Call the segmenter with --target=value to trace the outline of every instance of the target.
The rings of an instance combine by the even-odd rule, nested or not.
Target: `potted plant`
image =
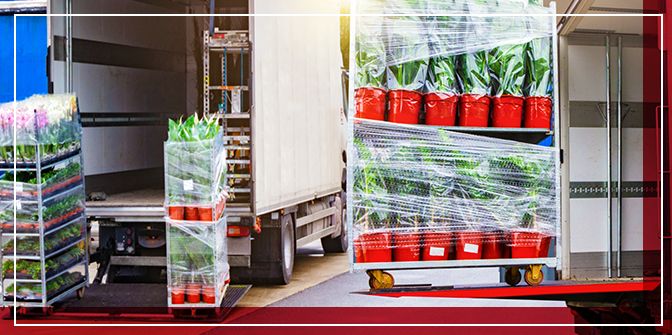
[[[450,198],[450,194],[453,187],[451,179],[437,172],[430,174],[429,179],[428,202],[429,207],[425,212],[428,218],[427,227],[423,233],[421,260],[425,261],[446,260],[450,259],[453,238],[452,233],[448,228],[449,224],[445,209]],[[421,163],[427,170],[434,171],[444,171],[446,167],[445,161],[438,158],[444,155],[442,151],[443,147],[439,148],[429,145],[419,145],[418,149],[421,156]],[[441,138],[443,131],[439,129],[438,131]],[[447,136],[444,140],[448,140]]]
[[[382,16],[361,16],[357,18],[357,33],[355,37],[355,112],[355,117],[381,121],[385,120],[386,95],[385,72],[385,46],[382,36]],[[378,10],[375,2],[361,2],[360,7],[360,13]]]
[[[468,53],[460,55],[459,60],[460,66],[458,71],[463,93],[461,97],[459,116],[459,125],[467,127],[488,127],[491,87],[491,78],[488,70],[489,52],[485,51],[477,51],[479,52]]]
[[[388,120],[395,123],[414,124],[419,123],[420,112],[422,105],[422,90],[425,82],[429,57],[426,25],[422,16],[409,15],[426,8],[426,0],[395,0],[386,2],[385,13],[398,16],[387,16],[383,18],[385,27],[398,27],[386,30],[387,43],[386,47],[387,53],[386,61],[387,65],[387,82],[389,102]],[[406,29],[397,29],[401,25]]]
[[[374,156],[362,139],[356,137],[353,142],[359,156],[355,159],[353,188],[354,194],[354,222],[361,232],[355,239],[355,255],[359,254],[361,262],[392,262],[392,235],[389,229],[389,212],[381,206],[380,199],[384,199],[388,193],[385,178]]]
[[[525,90],[525,106],[524,127],[529,128],[539,128],[550,129],[551,125],[552,111],[552,104],[553,102],[551,98],[553,89],[552,74],[552,39],[550,37],[532,39],[527,45],[526,51],[527,53],[527,78]],[[546,17],[537,17],[533,23],[544,27],[553,24],[553,21]],[[530,5],[532,9],[543,6],[538,0],[530,0]]]
[[[465,16],[437,16],[428,18],[427,26],[429,38],[429,44],[430,56],[426,84],[426,92],[424,97],[425,105],[425,125],[454,126],[456,122],[457,109],[460,91],[457,73],[457,63],[456,46],[460,43],[461,36],[460,32],[464,24]],[[453,0],[444,2],[430,2],[428,6],[437,8],[429,8],[436,12],[462,11],[461,5]]]
[[[516,128],[521,127],[522,121],[524,97],[523,96],[523,88],[525,77],[525,63],[524,59],[525,51],[525,44],[513,44],[509,45],[499,46],[491,50],[489,64],[492,76],[492,81],[495,88],[495,93],[493,99],[493,112],[492,116],[493,122],[493,127]]]
[[[169,121],[169,132],[166,144],[166,168],[168,212],[169,217],[177,220],[198,221],[215,221],[219,219],[223,211],[225,194],[223,181],[225,173],[223,142],[218,140],[222,134],[215,118],[200,118],[195,114],[185,120]]]

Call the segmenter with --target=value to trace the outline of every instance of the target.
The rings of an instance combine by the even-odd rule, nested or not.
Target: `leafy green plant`
[[[523,96],[523,88],[525,80],[525,44],[515,44],[496,47],[490,51],[490,60],[489,64],[492,77],[492,83],[495,89],[495,96],[508,95],[519,96]]]
[[[552,50],[551,38],[537,38],[529,42],[526,49],[527,55],[527,85],[525,92],[527,96],[538,97],[543,97],[550,96],[552,92],[551,56]]]
[[[388,225],[388,221],[389,212],[380,206],[381,200],[385,198],[388,193],[388,187],[386,184],[386,174],[381,169],[374,157],[365,143],[359,138],[354,138],[353,141],[359,157],[359,164],[354,167],[354,177],[353,190],[356,195],[355,216],[355,220],[363,220],[369,229],[373,229],[382,227]]]
[[[466,94],[489,95],[491,94],[491,79],[488,66],[489,60],[489,52],[485,51],[477,51],[479,52],[463,54],[459,56],[459,62],[460,64],[458,73],[462,88],[462,92]]]
[[[386,13],[391,14],[396,14],[400,16],[389,16],[384,18],[384,26],[389,28],[384,32],[387,38],[386,50],[387,76],[387,89],[401,89],[418,91],[422,89],[425,82],[429,60],[429,45],[427,37],[427,29],[423,16],[407,15],[426,8],[426,0],[395,0],[386,2]]]

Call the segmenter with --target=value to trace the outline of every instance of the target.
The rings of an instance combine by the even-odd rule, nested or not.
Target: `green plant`
[[[527,85],[525,92],[527,96],[540,97],[550,96],[552,92],[551,56],[552,48],[551,38],[537,38],[529,42],[526,49],[527,55]]]
[[[489,52],[485,51],[477,51],[479,52],[463,54],[459,56],[459,76],[462,88],[462,92],[466,94],[489,95],[491,94],[491,80],[488,68],[489,56]]]
[[[369,229],[378,228],[387,225],[387,221],[389,212],[381,207],[381,199],[385,199],[388,194],[388,188],[386,184],[386,175],[365,143],[359,138],[354,138],[354,144],[358,154],[358,163],[354,168],[354,177],[353,190],[356,195],[355,206],[355,220],[363,220]]]
[[[508,95],[519,96],[523,96],[523,87],[525,80],[525,44],[515,44],[496,47],[491,50],[490,56],[491,56],[489,64],[491,72],[493,85],[495,89],[495,96]]]
[[[427,37],[427,29],[423,16],[408,15],[426,7],[426,0],[394,0],[387,3],[386,11],[391,14],[396,14],[400,16],[390,16],[383,19],[385,27],[404,27],[404,29],[391,28],[384,32],[387,37],[386,53],[388,89],[422,90],[425,82],[429,60],[429,45]]]

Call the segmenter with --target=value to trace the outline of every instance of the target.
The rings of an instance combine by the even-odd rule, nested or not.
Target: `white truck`
[[[260,282],[285,284],[290,282],[296,248],[321,239],[325,252],[344,252],[347,248],[347,236],[343,219],[345,203],[344,111],[339,42],[339,18],[335,16],[269,16],[213,17],[188,15],[210,13],[210,1],[93,1],[51,0],[49,8],[50,13],[100,14],[185,13],[181,16],[49,17],[50,63],[49,76],[53,92],[71,91],[77,93],[84,128],[83,149],[87,191],[87,215],[92,223],[96,248],[95,257],[102,265],[97,281],[107,274],[107,282],[160,282],[165,275],[165,243],[163,197],[163,145],[167,132],[167,119],[204,111],[221,117],[229,151],[229,182],[233,198],[227,203],[229,260],[233,282]],[[255,13],[262,14],[311,13],[338,14],[339,2],[334,0],[314,2],[299,1],[250,0],[216,3],[215,13]],[[235,31],[237,37],[247,36],[246,48],[226,48],[227,31]]]

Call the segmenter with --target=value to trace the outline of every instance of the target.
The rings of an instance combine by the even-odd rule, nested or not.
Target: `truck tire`
[[[330,236],[325,237],[321,239],[322,246],[325,253],[342,253],[347,252],[348,246],[348,234],[346,220],[346,210],[345,203],[341,201],[340,216],[341,234],[337,237],[334,238]]]
[[[294,226],[291,214],[286,214],[281,217],[281,262],[277,268],[276,273],[273,277],[274,284],[284,285],[288,284],[291,280],[293,270],[294,260],[296,252],[295,233]]]
[[[231,281],[236,284],[260,284],[265,285],[269,284],[278,285],[283,285],[288,284],[291,280],[293,269],[296,245],[295,238],[295,232],[292,214],[281,215],[276,225],[270,224],[262,228],[262,232],[254,237],[252,241],[252,250],[250,267],[231,267]],[[270,215],[263,219],[268,220]]]

